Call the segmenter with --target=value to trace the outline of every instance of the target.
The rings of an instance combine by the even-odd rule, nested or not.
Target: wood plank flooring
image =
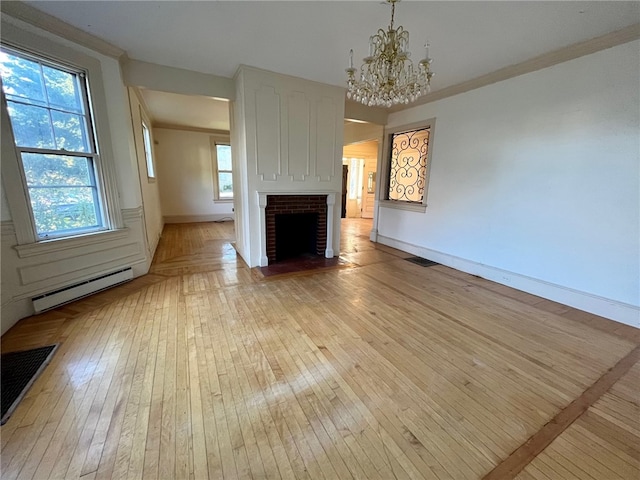
[[[126,284],[19,323],[1,338],[3,352],[58,342],[62,344],[50,364],[1,431],[1,479],[35,478],[288,479],[571,479],[640,479],[640,365],[637,360],[640,337],[637,330],[441,266],[421,267],[403,260],[408,254],[368,242],[369,220],[343,220],[342,257],[351,267],[268,277],[248,268],[233,251],[233,223],[166,225],[150,274]]]

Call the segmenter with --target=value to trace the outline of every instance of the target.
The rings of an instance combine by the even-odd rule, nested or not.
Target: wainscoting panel
[[[288,174],[291,180],[304,181],[309,174],[310,170],[310,134],[311,126],[310,103],[304,92],[293,92],[288,98],[288,151],[287,160]]]
[[[317,116],[316,167],[315,171],[318,181],[330,181],[335,176],[336,158],[336,107],[333,100],[325,97],[317,103]]]
[[[255,92],[256,126],[256,161],[257,173],[263,181],[276,181],[281,172],[280,131],[281,120],[280,115],[280,96],[273,87],[267,86],[262,86]]]

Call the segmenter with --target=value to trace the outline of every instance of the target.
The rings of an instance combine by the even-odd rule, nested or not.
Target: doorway
[[[373,218],[374,210],[375,192],[377,173],[378,141],[374,140],[362,142],[345,146],[343,150],[343,167],[348,166],[348,171],[345,185],[346,187],[346,197],[345,201],[347,218]]]

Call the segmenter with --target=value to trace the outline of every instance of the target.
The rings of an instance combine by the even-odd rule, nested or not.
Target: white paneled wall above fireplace
[[[234,104],[232,149],[234,153],[235,170],[247,172],[247,180],[236,186],[236,202],[238,250],[251,267],[259,265],[263,248],[259,206],[257,200],[257,192],[292,193],[318,192],[339,194],[341,190],[341,167],[344,114],[344,89],[249,67],[241,66],[236,76],[236,100]],[[339,245],[340,227],[340,204],[332,206],[335,210],[332,228],[334,245]]]

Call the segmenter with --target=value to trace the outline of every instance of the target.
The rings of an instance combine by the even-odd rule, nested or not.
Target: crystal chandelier
[[[415,69],[408,50],[409,42],[409,32],[400,26],[394,30],[394,22],[395,4],[400,0],[386,0],[392,7],[390,24],[387,31],[379,29],[377,33],[370,37],[369,56],[365,57],[361,69],[360,79],[356,79],[357,70],[353,65],[353,50],[350,50],[349,68],[345,69],[348,75],[347,98],[353,99],[366,105],[389,107],[396,104],[407,104],[413,101],[430,90],[430,82],[434,73],[429,70],[432,60],[429,56],[429,44],[425,44],[426,52],[426,57],[419,62],[419,67]]]

